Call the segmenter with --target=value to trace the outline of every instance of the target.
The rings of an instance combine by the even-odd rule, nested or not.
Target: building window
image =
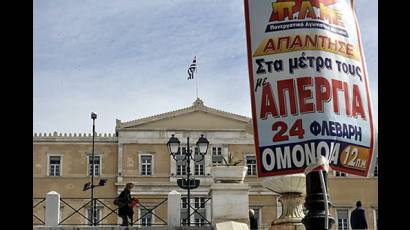
[[[334,171],[334,176],[337,177],[346,177],[347,175],[347,173],[342,172]]]
[[[152,166],[153,164],[152,155],[141,155],[140,158],[140,171],[141,175],[145,176],[152,175]]]
[[[195,226],[203,226],[205,223],[206,222],[204,218],[206,216],[205,201],[206,198],[204,197],[194,197],[194,208],[196,209],[196,213],[194,215],[194,220]]]
[[[191,220],[191,224],[195,224],[196,226],[200,226],[204,225],[207,221],[203,218],[206,217],[206,209],[205,205],[206,201],[206,197],[194,197],[192,198],[191,199],[191,214],[194,213],[188,218],[192,218]],[[183,225],[187,225],[188,216],[189,216],[187,211],[188,205],[188,201],[186,196],[182,197],[181,198],[182,205],[181,212],[181,224]],[[196,210],[195,214],[192,210]]]
[[[181,175],[186,175],[187,173],[187,162],[184,160],[186,151],[187,151],[187,147],[180,147],[178,152],[180,152],[175,156],[176,162],[176,172],[175,174],[180,176]]]
[[[62,160],[62,156],[49,156],[49,172],[48,176],[61,176],[61,170]]]
[[[186,153],[187,147],[180,147],[178,153],[175,155],[182,155]]]
[[[202,176],[205,175],[204,171],[205,161],[203,156],[199,154],[199,150],[198,147],[195,147],[194,150],[194,158],[195,162],[194,163],[194,175],[198,175]]]
[[[152,213],[147,210],[148,209],[143,208],[141,210],[140,208],[141,225],[144,226],[151,226],[153,223],[153,218]]]
[[[260,207],[251,207],[248,209],[253,209],[254,211],[254,217],[256,218],[257,224],[259,227],[261,224],[261,212]]]
[[[182,208],[185,209],[188,207],[187,201],[187,197],[183,197],[181,198],[182,204]]]
[[[246,164],[248,168],[247,173],[247,175],[256,175],[256,157],[254,156],[246,156]]]
[[[202,164],[195,164],[195,175],[204,175],[204,165]]]
[[[222,155],[222,147],[212,147],[212,154],[213,156],[216,155],[220,155],[218,156]]]
[[[349,229],[349,225],[348,216],[349,212],[348,209],[344,208],[345,209],[338,209],[336,210],[337,214],[337,222],[338,230],[347,230]]]
[[[100,176],[101,172],[101,156],[94,156],[94,176]],[[88,175],[91,176],[92,176],[92,171],[93,173],[92,166],[93,160],[91,155],[89,155],[88,158]]]
[[[182,207],[180,211],[181,213],[180,212],[181,218],[181,224],[184,226],[186,226],[188,221],[188,215],[189,217],[187,209],[188,207],[188,200],[186,196],[183,197],[181,197],[181,207]],[[192,206],[192,203],[191,204]],[[192,209],[191,210],[192,212]]]
[[[205,208],[205,197],[195,197],[194,200],[194,207],[197,208]]]
[[[378,157],[376,157],[375,168],[374,166],[373,176],[378,177]]]
[[[186,165],[182,164],[178,165],[177,166],[177,170],[176,175],[186,175]]]
[[[212,165],[215,166],[222,165],[222,147],[212,147]]]
[[[87,223],[88,225],[92,225],[92,222],[90,220],[95,221],[93,222],[98,223],[101,219],[101,215],[102,209],[97,207],[94,213],[94,220],[92,218],[92,210],[90,206],[88,209],[87,207]]]
[[[187,154],[187,146],[183,146],[179,148],[179,150],[176,155],[185,155],[186,152]],[[195,147],[192,147],[189,149],[193,151],[191,152],[195,155],[198,155],[199,153],[198,147],[194,146]]]

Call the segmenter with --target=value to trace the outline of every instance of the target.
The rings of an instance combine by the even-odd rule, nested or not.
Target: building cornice
[[[44,143],[45,142],[53,142],[51,143],[60,142],[66,142],[87,143],[91,143],[92,141],[92,134],[90,133],[70,133],[66,134],[68,133],[61,134],[63,133],[52,132],[54,133],[43,133],[45,134],[39,133],[34,133],[33,136],[33,143],[38,142]],[[101,134],[103,133],[100,133],[95,135],[95,142],[98,143],[117,143],[119,138],[115,136],[115,134],[108,133]]]
[[[116,131],[120,130],[129,129],[133,127],[141,125],[168,118],[170,118],[198,111],[209,113],[214,115],[223,117],[236,120],[241,122],[248,123],[251,119],[251,118],[236,114],[220,110],[214,108],[208,107],[203,104],[203,101],[198,98],[193,104],[192,106],[181,109],[168,112],[152,116],[142,118],[125,122],[121,122],[121,120],[116,119]]]

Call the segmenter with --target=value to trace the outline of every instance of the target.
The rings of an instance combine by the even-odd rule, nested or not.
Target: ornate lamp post
[[[189,141],[189,137],[187,137],[187,148],[181,153],[185,156],[184,157],[183,159],[177,159],[176,156],[179,153],[180,149],[180,141],[172,133],[172,137],[169,140],[167,144],[170,154],[176,162],[177,161],[186,161],[187,165],[187,180],[188,184],[186,188],[187,190],[187,195],[188,205],[187,209],[188,215],[188,226],[190,226],[190,195],[191,185],[190,172],[191,174],[190,163],[191,159],[195,161],[195,162],[199,162],[203,160],[205,155],[207,152],[209,144],[209,141],[202,134],[201,136],[198,140],[196,144],[198,148],[199,155],[201,156],[199,160],[196,160],[192,155],[192,151],[190,148]]]
[[[91,212],[92,218],[91,216],[92,221],[92,225],[96,225],[95,214],[95,210],[94,191],[94,147],[95,129],[95,120],[97,117],[97,113],[96,115],[93,111],[91,114],[91,118],[93,121],[93,127],[92,146],[92,167],[91,165],[92,170],[91,189]]]

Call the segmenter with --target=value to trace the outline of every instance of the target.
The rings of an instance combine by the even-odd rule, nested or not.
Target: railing
[[[211,211],[206,209],[206,205],[211,199],[211,197],[205,198],[205,201],[203,202],[199,202],[199,207],[194,207],[191,205],[192,203],[191,201],[189,205],[190,207],[191,213],[188,214],[186,218],[181,218],[181,226],[188,226],[188,219],[191,218],[192,215],[197,214],[200,216],[201,220],[204,220],[204,222],[191,222],[190,226],[199,226],[210,225],[211,227],[212,223],[209,220],[200,213],[199,210],[204,209],[206,210],[204,211]],[[185,206],[187,207],[188,205],[188,201],[187,203],[185,199],[182,199],[183,207]],[[204,206],[205,208],[201,208],[201,206]],[[180,209],[182,210],[187,209],[185,208]]]
[[[43,203],[44,203],[45,199],[46,198],[33,198],[33,225],[44,225],[45,223],[44,218],[40,218],[39,216],[35,214],[36,212],[35,213],[36,208],[39,209],[36,207],[41,207],[43,206],[38,206]]]
[[[67,206],[70,212],[59,222],[59,225],[92,225],[93,221],[92,216],[88,215],[88,209],[91,208],[91,200],[88,198],[60,198],[60,202],[65,211]],[[140,217],[133,221],[132,222],[133,225],[147,226],[158,225],[167,225],[167,221],[159,214],[154,211],[159,209],[162,205],[167,202],[167,198],[147,198],[139,198],[138,206],[141,214]],[[113,204],[114,198],[94,198],[97,211],[97,215],[95,225],[119,225],[120,223],[117,206]],[[44,202],[45,198],[33,198],[33,225],[44,225],[46,222],[34,214],[34,210],[40,203]],[[150,216],[156,216],[155,222],[151,222],[153,218],[146,218]],[[102,210],[104,210],[104,216],[102,216]],[[139,213],[134,211],[134,215]]]
[[[76,214],[80,215],[82,218],[86,220],[90,223],[92,223],[92,219],[85,216],[81,210],[85,209],[84,213],[86,213],[88,207],[91,207],[91,201],[90,199],[78,198],[60,198],[60,202],[65,205],[66,205],[74,211],[66,217],[62,219],[59,223],[59,225],[77,225],[86,224],[84,223],[67,223],[66,221],[72,217]],[[73,201],[77,201],[81,202],[85,200],[89,200],[84,204],[82,205],[78,208],[76,208],[71,205],[67,202],[68,200]],[[98,200],[96,197],[95,200]]]
[[[153,212],[153,210],[157,209],[159,207],[168,200],[166,199],[168,198],[163,198],[158,204],[152,203],[150,204],[155,206],[151,208],[148,207],[149,203],[148,202],[145,206],[143,203],[139,202],[140,210],[142,210],[146,213],[143,215],[142,215],[136,220],[132,222],[133,225],[144,225],[142,224],[141,224],[142,220],[143,219],[150,214],[158,218],[161,222],[161,223],[148,224],[149,226],[154,225],[167,225],[167,221],[166,221],[162,218]],[[138,224],[138,222],[139,220],[140,222],[140,224]],[[143,198],[146,199],[148,198]],[[149,199],[151,199],[150,197]],[[153,199],[155,199],[154,197]]]

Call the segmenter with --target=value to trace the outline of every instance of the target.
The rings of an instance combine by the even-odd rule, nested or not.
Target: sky
[[[128,121],[188,107],[196,100],[196,80],[187,80],[187,69],[196,55],[198,68],[195,76],[198,80],[198,95],[206,106],[241,115],[251,117],[251,108],[246,47],[246,38],[243,0],[204,0],[200,1],[188,0],[73,0],[69,1],[57,0],[34,0],[33,19],[33,132],[39,133],[92,133],[91,111],[97,113],[96,133],[115,133],[115,120]],[[361,31],[367,65],[376,123],[378,119],[378,0],[356,0],[356,11]]]

